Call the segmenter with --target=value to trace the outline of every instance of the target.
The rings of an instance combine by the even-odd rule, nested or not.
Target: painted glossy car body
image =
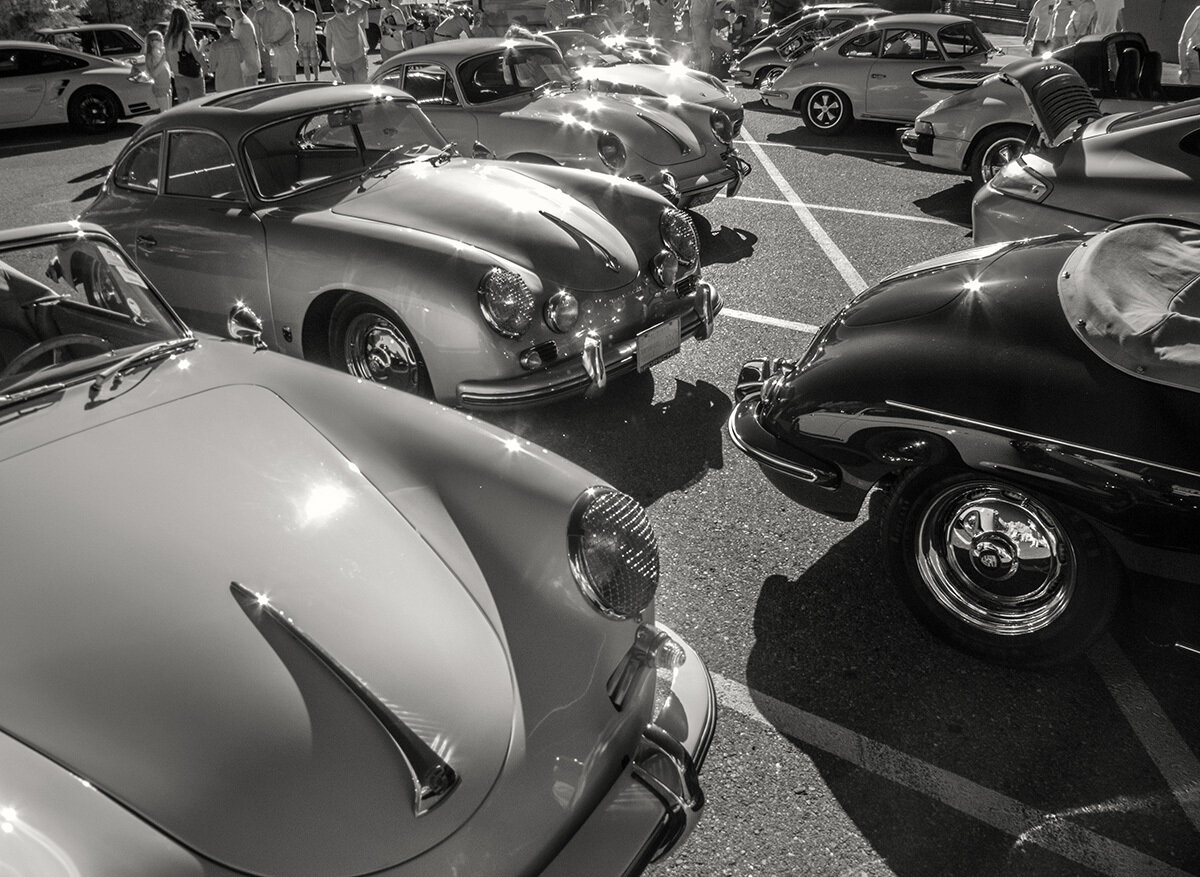
[[[760,93],[766,105],[804,116],[807,129],[820,134],[838,134],[853,118],[911,122],[917,114],[943,96],[936,88],[921,85],[912,74],[933,68],[971,70],[994,66],[996,50],[970,19],[942,14],[910,14],[889,17],[879,24],[865,23],[813,48],[793,62],[782,74],[764,81]]]
[[[1035,130],[1031,113],[1021,92],[1010,81],[997,74],[983,79],[976,87],[965,89],[942,99],[919,114],[912,126],[901,133],[901,145],[916,162],[968,174],[981,184],[989,180],[996,170],[1020,153],[1025,142]],[[1151,52],[1140,33],[1124,32],[1099,36],[1088,36],[1051,54],[1052,59],[1071,66],[1081,77],[1099,105],[1102,114],[1143,110],[1167,102],[1161,86],[1161,64],[1144,62]],[[1009,67],[1029,63],[1020,60]]]
[[[789,24],[768,34],[751,38],[752,45],[739,47],[729,68],[730,77],[744,86],[757,88],[768,75],[781,71],[821,40],[834,37],[856,25],[893,14],[886,9],[868,4],[827,4],[799,17]]]
[[[638,60],[645,60],[656,64],[690,63],[693,51],[691,44],[685,41],[659,38],[642,33],[636,28],[631,29],[617,24],[608,15],[593,12],[573,14],[567,17],[566,27],[582,30],[599,38],[616,50],[635,54],[639,56]]]
[[[44,43],[5,40],[0,42],[0,129],[69,122],[76,130],[87,133],[109,130],[121,119],[157,112],[158,106],[153,94],[151,78],[124,63]]]
[[[689,217],[643,186],[579,170],[455,157],[411,98],[386,86],[287,83],[189,101],[143,127],[120,154],[99,196],[82,214],[107,226],[195,328],[220,333],[239,303],[251,307],[265,322],[263,339],[274,349],[465,406],[522,406],[601,388],[608,377],[649,366],[651,337],[672,342],[658,354],[673,353],[684,338],[707,335],[721,302],[701,279],[698,251],[682,259],[670,253],[661,229],[669,216],[692,245],[695,231]],[[369,304],[387,323],[364,324],[347,316]],[[502,279],[513,301],[483,300],[495,277]],[[552,324],[549,308],[571,310],[575,312]],[[517,321],[496,326],[496,307],[513,309],[500,316]]]
[[[578,467],[494,428],[431,403],[232,341],[190,335],[100,229],[77,224],[0,233],[2,337],[29,331],[46,353],[0,375],[0,483],[9,498],[0,542],[5,558],[0,776],[4,789],[4,863],[14,874],[309,875],[476,873],[579,875],[634,874],[685,836],[704,802],[696,778],[712,734],[716,705],[706,669],[695,653],[652,618],[658,550],[637,506]],[[632,551],[627,583],[638,598],[615,614],[601,612],[613,581],[572,570],[602,559],[589,544],[609,502],[632,513],[604,533]],[[41,269],[56,266],[79,285],[57,283]],[[26,242],[43,246],[40,259],[27,258]]]
[[[1035,116],[1044,145],[1024,154],[1000,170],[976,195],[971,207],[975,241],[983,243],[1076,230],[1094,232],[1114,222],[1137,217],[1195,217],[1196,211],[1194,180],[1200,169],[1200,99],[1140,111],[1095,118],[1096,112],[1082,108],[1076,113],[1045,121]],[[1010,77],[1018,88],[1026,89],[1037,69]],[[1030,90],[1031,107],[1048,107],[1047,97]],[[1060,73],[1057,78],[1070,81],[1071,72]]]
[[[634,179],[688,208],[712,201],[720,191],[735,192],[745,171],[732,143],[731,119],[720,137],[715,132],[717,113],[708,107],[634,95],[615,95],[589,91],[566,66],[557,48],[538,41],[478,38],[437,42],[411,49],[390,58],[372,74],[372,82],[391,84],[412,94],[446,137],[463,145],[479,141],[500,158],[542,162]],[[626,161],[616,168],[605,163],[597,144],[603,131],[620,139]],[[514,81],[517,64],[528,73],[525,81]]]
[[[711,74],[691,68],[679,62],[663,64],[639,60],[635,61],[614,53],[602,40],[581,30],[564,29],[544,32],[541,36],[554,42],[568,64],[592,90],[667,99],[669,106],[678,102],[700,104],[725,113],[733,121],[735,134],[740,130],[745,112],[739,100],[721,80]]]
[[[1197,391],[1100,357],[1081,337],[1083,330],[1059,299],[1078,263],[1100,241],[1077,234],[967,250],[904,270],[857,297],[822,329],[800,360],[754,360],[744,367],[728,428],[736,445],[758,463],[769,481],[795,502],[840,520],[855,520],[870,489],[885,487],[889,509],[913,507],[917,486],[950,474],[973,478],[1056,510],[1059,519],[1083,518],[1096,573],[1123,579],[1126,569],[1200,585],[1200,555],[1193,535],[1200,520],[1200,455],[1194,438],[1200,428],[1200,396]],[[992,549],[1010,537],[985,540],[986,519],[974,544],[980,569],[1004,570]],[[1012,644],[1008,660],[1020,660],[1024,629],[1012,628],[993,638]],[[892,540],[885,526],[882,547],[912,557],[912,549]],[[1092,586],[1085,576],[1072,584],[1078,594]],[[1075,541],[1070,556],[1082,559],[1086,549]],[[1086,636],[1067,650],[1070,654],[1086,646]],[[889,560],[892,578],[904,577]],[[1020,537],[1011,555],[1023,550]]]

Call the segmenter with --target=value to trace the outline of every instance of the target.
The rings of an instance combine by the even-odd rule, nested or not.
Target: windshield
[[[0,394],[83,377],[103,369],[119,357],[146,344],[184,339],[190,336],[140,274],[112,242],[104,237],[81,232],[0,247]]]
[[[283,197],[337,180],[357,178],[390,151],[389,161],[394,164],[438,156],[447,144],[446,140],[415,103],[386,96],[368,103],[327,109],[311,115],[287,119],[258,130],[246,138],[243,147],[246,163],[261,197],[268,199]]]
[[[466,61],[459,68],[460,82],[467,100],[472,103],[485,103],[533,92],[537,87],[557,82],[569,85],[576,77],[566,64],[556,47],[506,47],[501,51]]]

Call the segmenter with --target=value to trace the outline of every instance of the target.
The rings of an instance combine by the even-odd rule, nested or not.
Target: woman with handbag
[[[183,9],[177,7],[172,10],[165,38],[167,60],[173,74],[177,102],[181,103],[204,95],[205,91],[203,69],[206,59],[195,38],[190,21]]]

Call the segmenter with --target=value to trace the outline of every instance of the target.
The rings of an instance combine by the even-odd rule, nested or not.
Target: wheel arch
[[[962,162],[962,169],[965,173],[970,171],[971,165],[983,144],[1002,128],[1024,128],[1026,137],[1034,130],[1034,125],[1030,122],[1025,122],[1009,119],[1002,119],[988,124],[976,131],[968,147],[964,152]]]

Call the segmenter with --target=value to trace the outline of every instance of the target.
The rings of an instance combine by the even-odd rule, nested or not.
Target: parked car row
[[[1200,259],[1200,214],[1191,202],[1200,163],[1200,99],[1165,106],[1160,64],[1137,33],[1089,37],[1051,57],[1017,61],[995,70],[993,48],[969,21],[939,14],[874,18],[818,44],[762,83],[763,103],[800,114],[813,134],[838,134],[856,117],[913,122],[901,136],[908,153],[926,163],[968,173],[982,186],[973,203],[975,249],[924,262],[892,275],[854,299],[821,330],[803,356],[749,359],[738,378],[729,436],[785,495],[832,518],[854,520],[872,489],[884,497],[880,549],[890,576],[915,615],[946,639],[977,655],[1012,664],[1040,667],[1079,654],[1107,627],[1124,588],[1141,575],[1200,586],[1200,554],[1192,537],[1200,516],[1200,461],[1191,438],[1200,426],[1199,306],[1194,286]]]

